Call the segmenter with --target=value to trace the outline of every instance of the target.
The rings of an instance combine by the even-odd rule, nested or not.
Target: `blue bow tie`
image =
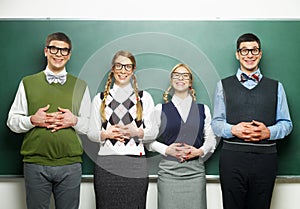
[[[56,83],[60,83],[62,86],[66,81],[66,75],[56,75],[48,73],[46,74],[46,78],[49,84],[54,83],[52,82]]]
[[[250,76],[246,75],[248,74],[242,73],[241,75],[240,82],[244,82],[250,80],[257,82],[259,82],[259,75],[258,74],[254,74]]]

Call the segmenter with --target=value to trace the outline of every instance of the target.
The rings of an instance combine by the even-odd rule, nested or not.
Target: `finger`
[[[65,109],[60,107],[58,107],[58,110],[62,112],[62,113],[69,112],[71,111],[69,109]]]
[[[40,108],[42,111],[47,111],[49,109],[50,105],[49,104],[44,107]]]
[[[255,120],[253,120],[252,123],[253,124],[257,126],[264,125],[263,123]]]
[[[58,115],[62,115],[62,113],[60,112],[53,112],[51,113],[47,113],[46,116],[49,117],[57,117]]]
[[[125,139],[122,137],[119,137],[115,138],[115,139],[123,143],[125,142]]]
[[[54,124],[50,124],[52,125],[47,125],[47,129],[52,129],[58,126]]]

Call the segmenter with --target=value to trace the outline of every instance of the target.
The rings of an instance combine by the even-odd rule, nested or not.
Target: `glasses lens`
[[[240,49],[240,51],[241,55],[246,56],[244,55],[248,55],[249,51],[249,49],[243,48],[244,49]]]
[[[121,70],[123,66],[123,65],[119,63],[115,63],[114,66],[115,69],[117,70]]]
[[[255,48],[251,50],[252,55],[258,55],[260,51],[260,49],[259,48]]]
[[[70,49],[66,48],[61,48],[60,51],[63,56],[67,56],[70,52]]]
[[[125,68],[127,71],[131,71],[133,67],[133,65],[131,64],[127,64],[126,63]]]
[[[48,48],[51,54],[56,54],[58,52],[58,48],[54,46],[49,46]]]

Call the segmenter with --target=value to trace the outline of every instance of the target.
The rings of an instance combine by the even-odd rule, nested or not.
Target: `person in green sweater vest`
[[[21,150],[23,156],[24,168],[24,174],[26,193],[26,203],[28,209],[44,209],[49,208],[51,194],[53,193],[56,209],[76,209],[79,207],[80,189],[82,170],[81,166],[83,150],[79,134],[86,134],[88,127],[91,100],[88,87],[85,82],[71,75],[67,72],[65,67],[71,56],[72,43],[69,37],[65,33],[58,32],[49,35],[46,40],[46,45],[44,49],[44,53],[47,60],[47,64],[46,69],[36,74],[27,76],[21,81],[13,103],[8,115],[7,125],[13,132],[20,133],[24,133],[24,138]]]

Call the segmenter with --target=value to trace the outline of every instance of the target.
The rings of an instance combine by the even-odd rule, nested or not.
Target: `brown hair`
[[[195,102],[196,100],[196,93],[192,86],[193,82],[193,76],[192,71],[188,65],[183,63],[178,63],[180,64],[175,65],[172,70],[170,75],[172,76],[172,73],[177,69],[180,67],[185,67],[183,68],[187,69],[190,74],[190,78],[191,86],[189,88],[190,94]],[[168,97],[169,93],[172,89],[173,87],[170,85],[166,91],[165,91],[163,95],[163,98],[166,104],[167,103],[169,102]]]
[[[100,109],[100,113],[102,121],[103,122],[107,121],[105,113],[106,101],[106,100],[110,90],[111,85],[113,81],[113,71],[111,71],[108,76],[107,83],[106,81],[105,89],[103,93],[103,98]],[[137,102],[136,105],[136,111],[137,117],[135,118],[139,121],[142,120],[142,105],[139,96],[138,92],[139,92],[137,83],[136,78],[137,77],[133,74],[132,73],[133,87]],[[133,55],[133,54],[128,51],[120,50],[122,51],[118,51],[114,56],[112,60],[112,68],[115,63],[115,61],[119,56],[123,56],[129,58],[131,61],[135,70],[136,65],[136,61]]]
[[[54,40],[62,41],[68,44],[69,46],[70,51],[72,48],[72,43],[69,37],[64,33],[60,32],[55,32],[57,33],[53,33],[47,36],[46,43],[45,42],[46,46],[49,46],[50,42]]]

